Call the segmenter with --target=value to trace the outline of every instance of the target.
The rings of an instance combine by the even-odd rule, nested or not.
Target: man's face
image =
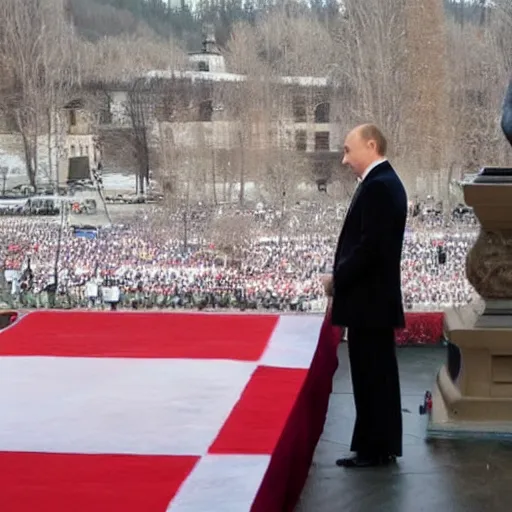
[[[361,176],[371,162],[372,156],[372,149],[368,142],[363,140],[358,131],[352,131],[347,136],[344,143],[344,154],[342,164],[350,167],[357,176]]]

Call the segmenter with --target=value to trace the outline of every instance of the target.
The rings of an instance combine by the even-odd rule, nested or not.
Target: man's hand
[[[332,297],[333,295],[333,276],[330,274],[323,274],[321,277],[322,283],[324,287],[324,291],[327,297]]]

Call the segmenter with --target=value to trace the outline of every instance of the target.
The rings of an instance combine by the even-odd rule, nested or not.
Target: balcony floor
[[[512,498],[512,443],[493,441],[425,440],[427,417],[419,415],[418,408],[427,389],[431,389],[437,371],[447,358],[444,348],[400,348],[398,352],[401,375],[404,434],[404,456],[392,468],[346,469],[336,467],[335,459],[348,454],[354,418],[354,410],[346,345],[342,345],[339,351],[340,366],[335,377],[328,416],[323,435],[317,447],[312,468],[296,512],[411,512],[415,511],[436,512],[501,512],[509,511]]]

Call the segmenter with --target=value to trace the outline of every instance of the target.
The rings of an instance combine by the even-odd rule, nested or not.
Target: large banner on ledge
[[[255,512],[291,512],[300,496],[318,439],[323,429],[337,360],[336,351],[340,336],[330,324],[329,311],[325,319],[318,315],[290,315],[44,311],[26,314],[0,334],[0,512],[52,511],[195,512],[218,511]]]

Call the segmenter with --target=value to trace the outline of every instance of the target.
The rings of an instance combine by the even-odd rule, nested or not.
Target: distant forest
[[[201,28],[206,21],[214,24],[218,44],[223,47],[229,39],[233,25],[240,21],[254,23],[259,17],[278,7],[299,14],[310,14],[329,26],[335,25],[339,16],[343,16],[343,10],[337,0],[311,0],[307,3],[290,0],[283,2],[268,0],[199,0],[191,4],[188,0],[69,0],[70,14],[80,34],[93,42],[105,36],[140,33],[165,38],[172,37],[177,40],[186,51],[199,50],[201,43]],[[448,15],[460,23],[482,23],[485,19],[488,0],[469,1],[459,0],[445,0],[445,5]]]

